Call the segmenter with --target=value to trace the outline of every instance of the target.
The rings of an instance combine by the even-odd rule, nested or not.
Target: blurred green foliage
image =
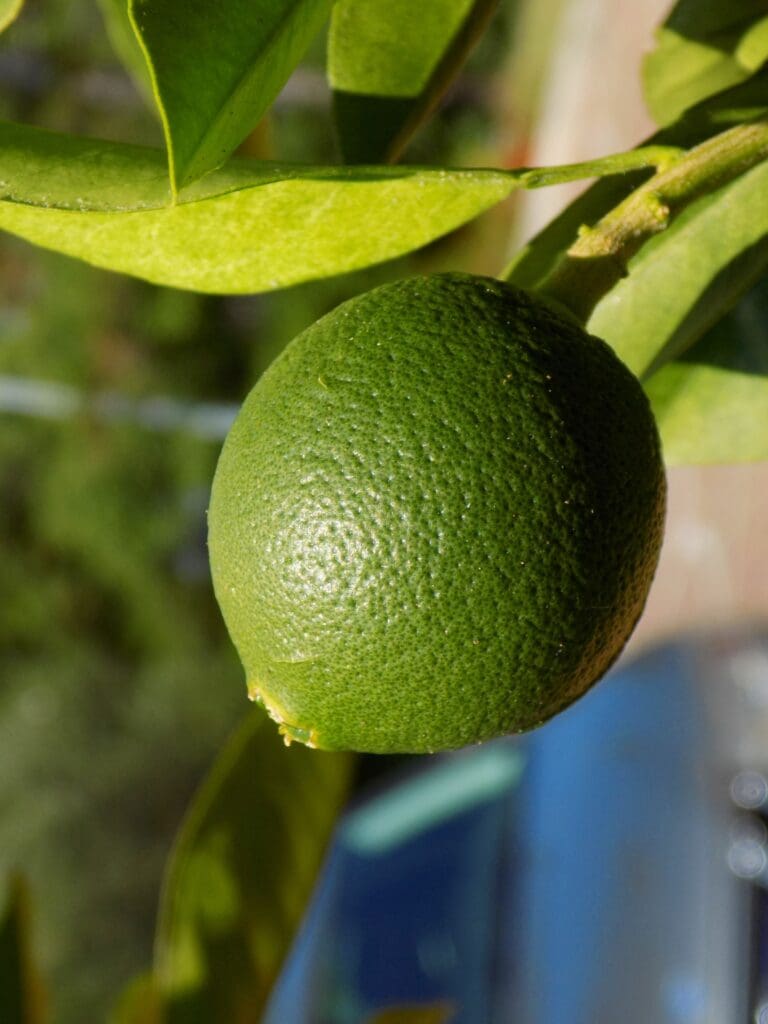
[[[220,619],[208,581],[204,512],[219,445],[180,433],[151,433],[127,422],[108,422],[88,408],[73,417],[49,421],[0,411],[0,845],[0,877],[21,864],[29,880],[36,913],[36,938],[52,997],[54,1024],[101,1020],[127,980],[149,965],[162,866],[189,798],[226,735],[247,710],[242,672]],[[453,266],[486,271],[487,248],[482,221],[409,261],[268,296],[220,298],[161,289],[94,269],[0,237],[0,376],[65,383],[86,394],[110,392],[136,399],[162,395],[190,401],[239,401],[289,338],[351,294],[407,272]],[[20,18],[0,39],[0,116],[74,133],[162,145],[159,123],[113,54],[95,2],[29,0]],[[493,145],[490,79],[479,70],[502,61],[507,23],[502,18],[434,122],[417,138],[408,157],[413,162],[485,163]],[[317,40],[308,60],[280,97],[271,124],[261,126],[245,145],[251,155],[315,161],[334,161],[328,90],[323,82],[324,39]]]

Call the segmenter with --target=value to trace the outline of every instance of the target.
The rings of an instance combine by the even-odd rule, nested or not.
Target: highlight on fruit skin
[[[292,341],[250,392],[223,447],[214,481],[209,514],[209,546],[215,592],[246,671],[249,694],[263,703],[286,737],[322,748],[383,752],[428,752],[461,746],[536,727],[580,697],[615,662],[642,611],[658,559],[663,531],[665,483],[658,433],[641,385],[604,342],[587,334],[574,318],[539,297],[496,280],[462,274],[437,274],[384,285],[339,306]]]

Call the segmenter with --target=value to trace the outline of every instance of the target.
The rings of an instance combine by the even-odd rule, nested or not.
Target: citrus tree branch
[[[648,239],[666,228],[673,217],[694,200],[728,182],[768,157],[768,119],[764,118],[730,129],[685,152],[670,155],[657,172],[594,225],[582,228],[577,239],[538,290],[568,308],[583,322],[587,321],[595,305],[626,274],[628,260]]]
[[[531,189],[566,183],[589,178],[621,174],[647,168],[655,168],[658,172],[673,164],[685,151],[678,147],[672,146],[652,145],[579,163],[558,165],[549,167],[524,168],[513,173],[523,187]]]

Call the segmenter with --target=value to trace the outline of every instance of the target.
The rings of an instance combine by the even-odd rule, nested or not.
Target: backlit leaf
[[[646,101],[657,123],[664,125],[671,123],[685,110],[701,100],[748,78],[768,59],[768,10],[764,0],[729,0],[728,4],[717,0],[679,0],[657,35],[657,46],[646,58],[643,68],[643,78]]]
[[[353,760],[348,755],[321,753],[299,745],[286,749],[273,723],[260,711],[254,711],[227,745],[193,803],[181,832],[167,872],[157,933],[156,972],[167,1009],[167,1024],[256,1024],[300,922],[344,796]]]
[[[46,1018],[44,990],[31,952],[29,898],[26,885],[19,875],[13,875],[9,881],[5,907],[0,918],[0,1020],[5,1024],[42,1024]]]
[[[208,0],[128,0],[131,17],[145,53],[165,131],[172,185],[177,190],[224,162],[265,113],[329,14],[333,0],[230,0],[226,3],[213,3]]]
[[[373,162],[396,159],[413,133],[434,108],[493,14],[499,0],[433,0],[425,4],[415,4],[408,0],[337,0],[332,17],[328,48],[328,76],[334,91],[334,108],[337,131],[344,159],[350,163]]]
[[[663,440],[665,460],[669,465],[768,460],[768,283],[763,279],[735,308],[679,359],[667,364],[647,381],[645,386],[653,407]]]
[[[506,197],[520,183],[513,175],[495,171],[283,166],[236,159],[185,190],[176,206],[170,206],[161,153],[155,150],[73,138],[14,125],[0,125],[0,227],[38,244],[107,268],[163,284],[206,292],[235,293],[258,292],[360,268],[410,252],[447,233]]]

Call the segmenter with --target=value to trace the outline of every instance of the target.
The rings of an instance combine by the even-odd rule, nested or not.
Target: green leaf
[[[160,995],[157,988],[157,982],[152,974],[143,974],[132,981],[123,992],[109,1018],[109,1024],[165,1024],[164,1012]]]
[[[191,807],[170,862],[164,887],[156,944],[156,969],[170,1024],[256,1024],[301,919],[344,796],[353,762],[349,755],[321,753],[299,745],[286,749],[273,723],[260,711],[253,712],[223,751]]]
[[[406,1005],[388,1008],[378,1012],[368,1020],[367,1024],[447,1024],[455,1017],[456,1009],[454,1005],[444,1002],[425,1005]]]
[[[19,875],[12,875],[9,881],[7,901],[0,920],[0,1016],[4,1024],[42,1024],[46,1016],[44,991],[31,953],[29,896],[25,882]]]
[[[768,281],[764,280],[678,360],[670,362],[648,380],[645,385],[661,432],[666,461],[669,465],[767,460],[768,456]]]
[[[334,111],[338,137],[344,159],[351,164],[397,159],[412,134],[431,113],[495,11],[499,0],[433,0],[429,3],[413,5],[412,0],[337,0],[331,23],[328,48],[328,78],[334,90]]]
[[[0,0],[0,31],[6,29],[18,16],[24,4],[24,0]]]
[[[627,275],[598,303],[588,323],[589,331],[605,339],[634,373],[643,378],[686,350],[732,307],[768,266],[768,163],[761,164],[721,188],[689,205],[665,231],[648,241],[630,261]]]
[[[230,0],[226,3],[213,3],[208,0],[129,0],[129,11],[148,64],[166,136],[171,182],[175,192],[225,161],[267,110],[329,14],[333,0]]]
[[[0,201],[52,210],[104,210],[117,211],[154,209],[168,205],[171,197],[162,152],[148,148],[112,143],[45,131],[22,124],[0,122]]]
[[[161,153],[155,150],[73,138],[14,125],[0,125],[0,227],[43,246],[100,266],[163,284],[205,292],[242,293],[262,291],[365,267],[412,251],[459,226],[506,197],[520,182],[506,172],[382,167],[360,168],[285,166],[237,160],[185,190],[176,206],[169,206]]]
[[[131,23],[128,11],[128,0],[98,0],[109,39],[116,54],[135,82],[142,95],[154,108],[154,95],[148,65]]]
[[[646,100],[654,118],[661,125],[670,124],[685,110],[703,99],[746,79],[759,69],[768,57],[768,13],[764,0],[729,0],[728,4],[717,0],[680,0],[657,35],[657,46],[646,58],[643,68],[643,81]]]

